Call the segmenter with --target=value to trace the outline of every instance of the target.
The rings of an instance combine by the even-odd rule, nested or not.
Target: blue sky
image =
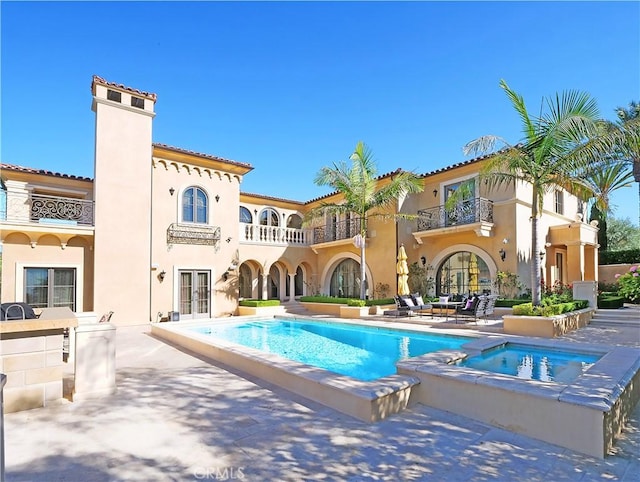
[[[541,99],[567,89],[585,90],[596,98],[603,118],[615,119],[614,108],[640,98],[640,4],[636,2],[112,2],[1,2],[1,161],[93,178],[94,121],[90,89],[92,75],[158,94],[153,141],[252,164],[256,169],[245,177],[241,190],[304,201],[330,192],[312,183],[320,167],[348,158],[359,139],[371,146],[381,175],[400,167],[422,174],[467,159],[461,151],[465,143],[484,134],[498,134],[515,144],[521,137],[519,120],[498,84],[501,78],[522,95],[533,113],[540,107]],[[638,190],[636,184],[614,196],[615,215],[638,222]]]

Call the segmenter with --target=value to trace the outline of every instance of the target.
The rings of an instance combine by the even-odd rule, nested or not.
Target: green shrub
[[[243,300],[239,302],[239,306],[252,307],[261,307],[280,306],[280,300],[270,299],[272,300]]]
[[[625,301],[624,297],[616,295],[609,294],[607,295],[603,295],[599,296],[597,302],[598,308],[603,309],[617,309],[623,307]]]
[[[623,296],[632,302],[636,302],[640,303],[640,265],[634,265],[629,268],[629,271],[621,275],[616,275],[618,286],[618,291],[619,295]]]
[[[395,300],[392,298],[383,298],[381,299],[373,299],[366,300],[366,306],[370,306],[389,305],[395,305]]]
[[[311,302],[322,303],[343,304],[347,304],[349,299],[350,298],[344,298],[332,297],[325,295],[319,295],[317,296],[304,296],[300,298],[300,302]]]
[[[603,251],[599,252],[599,264],[603,265],[620,264],[629,264],[638,263],[638,260],[640,260],[640,249],[630,249],[632,250],[612,251]]]
[[[522,304],[528,302],[532,301],[530,300],[516,299],[497,299],[496,302],[495,306],[498,307],[513,307],[513,306]]]
[[[348,299],[347,301],[347,305],[351,307],[363,307],[366,305],[366,301],[365,300],[357,299]]]
[[[542,305],[534,307],[531,303],[526,303],[513,306],[513,315],[530,316],[537,316],[548,317],[583,309],[588,307],[588,301],[584,300],[575,300],[575,301],[559,303],[556,304]]]

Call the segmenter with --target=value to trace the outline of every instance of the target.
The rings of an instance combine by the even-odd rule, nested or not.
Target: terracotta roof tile
[[[94,95],[95,93],[95,85],[100,84],[108,87],[112,87],[132,93],[143,96],[155,102],[156,102],[157,98],[157,94],[143,91],[129,87],[114,82],[110,82],[99,76],[94,75],[92,79],[91,90]]]
[[[93,181],[92,178],[61,173],[40,169],[4,163],[0,163],[0,170],[8,170],[17,172],[21,172],[33,174],[38,174],[69,179],[85,181]]]
[[[152,145],[155,147],[161,148],[174,151],[180,153],[188,154],[193,155],[204,158],[227,163],[235,165],[249,169],[253,170],[253,166],[247,163],[231,160],[207,154],[201,153],[194,151],[176,147],[165,144],[159,143],[153,143]]]
[[[305,203],[301,201],[294,200],[277,197],[262,194],[250,193],[242,191],[241,190],[241,195],[248,196],[256,197],[257,198],[275,201],[279,201],[289,203],[301,205],[304,205]]]

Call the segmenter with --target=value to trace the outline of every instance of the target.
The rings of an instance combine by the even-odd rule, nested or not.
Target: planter
[[[238,307],[237,311],[239,316],[257,315],[264,316],[270,316],[281,315],[285,314],[284,306],[281,305],[277,306],[255,307],[239,306]]]
[[[369,307],[363,306],[365,307],[351,306],[339,305],[339,316],[342,318],[360,318],[369,314]]]
[[[340,316],[340,310],[341,306],[347,306],[343,304],[329,303],[307,302],[300,302],[306,309],[312,312],[320,314],[324,314],[336,316]]]
[[[594,307],[550,317],[530,316],[503,315],[503,331],[507,334],[551,338],[557,337],[588,325],[595,311]]]

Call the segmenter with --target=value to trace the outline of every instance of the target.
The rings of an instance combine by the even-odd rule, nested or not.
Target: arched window
[[[436,278],[436,289],[438,294],[459,295],[481,293],[487,290],[491,291],[491,282],[489,269],[485,261],[474,253],[462,251],[453,254],[443,261],[438,270]]]
[[[184,192],[182,198],[182,222],[191,223],[201,223],[206,224],[208,221],[208,201],[206,193],[201,188],[195,187],[189,187]]]
[[[352,259],[345,259],[338,264],[331,277],[330,286],[330,295],[333,296],[353,298],[359,298],[360,294],[360,264],[356,261]]]
[[[239,221],[242,223],[250,224],[254,221],[253,220],[251,213],[246,207],[242,206],[240,206],[239,211]]]
[[[291,215],[290,215],[287,221],[287,226],[288,228],[301,229],[302,227],[302,218],[297,214],[293,214]]]
[[[279,226],[279,217],[278,212],[271,208],[265,208],[260,214],[259,220],[259,224],[265,226]]]

